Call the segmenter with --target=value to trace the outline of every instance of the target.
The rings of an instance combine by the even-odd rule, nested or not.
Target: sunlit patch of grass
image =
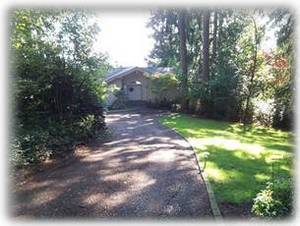
[[[264,181],[272,179],[271,178],[271,177],[265,174],[261,173],[258,173],[254,175],[256,180],[260,181]]]
[[[293,144],[293,137],[292,133],[282,131],[258,126],[247,126],[245,127],[241,124],[195,118],[189,116],[177,114],[161,117],[160,122],[168,127],[173,128],[188,139],[190,143],[194,146],[201,161],[204,152],[208,152],[209,154],[205,171],[206,171],[212,184],[218,200],[236,203],[248,202],[252,200],[258,191],[264,187],[266,182],[274,177],[283,176],[289,176],[292,174]]]
[[[208,162],[207,165],[207,171],[212,179],[215,180],[217,180],[221,182],[224,182],[229,179],[229,173],[224,171],[225,170],[220,169],[212,162]]]

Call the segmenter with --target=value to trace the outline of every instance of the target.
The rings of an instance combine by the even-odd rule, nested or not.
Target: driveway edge
[[[174,132],[181,137],[190,145],[197,163],[199,174],[201,174],[202,177],[205,183],[205,185],[208,195],[209,200],[213,215],[216,220],[223,220],[223,218],[219,209],[218,205],[216,201],[215,195],[212,189],[212,187],[209,181],[207,173],[202,168],[200,164],[200,161],[192,144],[182,135],[174,129],[166,126],[161,123],[160,123],[158,119],[156,119],[157,122],[165,128],[170,131]]]

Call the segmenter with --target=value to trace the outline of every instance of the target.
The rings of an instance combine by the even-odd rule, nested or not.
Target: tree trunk
[[[203,17],[203,68],[202,66],[203,70],[202,75],[203,81],[208,82],[209,80],[209,25],[210,13],[208,10],[204,12]]]
[[[200,36],[199,41],[199,53],[203,52],[202,51],[201,47],[203,38],[202,35],[201,30],[202,32],[202,13],[200,13],[197,19],[197,23],[198,23]],[[202,54],[199,54],[198,65],[197,77],[197,81],[200,81],[202,77],[202,62],[203,64]]]
[[[218,29],[217,34],[218,32],[217,39],[217,44],[216,44],[219,48],[221,45],[222,37],[222,33],[223,19],[224,15],[222,14],[225,12],[219,11],[218,16]]]
[[[188,79],[187,70],[187,48],[186,43],[187,39],[186,22],[186,11],[184,10],[180,10],[179,13],[178,22],[178,26],[180,42],[180,59],[182,75],[183,76],[182,83],[182,104],[181,102],[182,110],[185,111],[186,111],[188,107],[188,100],[187,96],[188,90],[187,83]]]
[[[254,18],[252,16],[252,19],[254,27],[254,47],[253,58],[253,62],[249,71],[250,77],[250,82],[248,90],[248,94],[246,98],[246,105],[244,113],[243,121],[244,125],[248,122],[249,116],[250,100],[253,94],[253,84],[256,71],[257,63],[257,53],[258,45],[257,32],[257,28],[256,23]]]
[[[218,26],[217,28],[218,14],[216,10],[214,13],[214,24],[213,28],[214,26],[213,35],[213,40],[212,55],[211,61],[213,65],[214,64],[215,65],[216,64],[216,60],[217,44],[217,30]]]

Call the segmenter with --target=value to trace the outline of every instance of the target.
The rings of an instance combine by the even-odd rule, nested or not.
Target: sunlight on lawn
[[[274,177],[287,176],[291,174],[293,154],[292,135],[291,133],[281,131],[270,128],[266,128],[257,126],[248,126],[244,128],[240,123],[232,123],[210,120],[206,120],[178,114],[173,115],[160,118],[160,122],[169,127],[173,128],[187,138],[195,149],[199,157],[202,162],[204,152],[208,152],[209,154],[205,171],[206,171],[212,184],[218,200],[236,203],[249,202],[253,199],[258,191],[265,186],[266,182]]]
[[[215,137],[217,138],[203,138],[205,139],[197,138],[188,138],[189,141],[193,146],[198,148],[202,150],[202,151],[206,151],[208,146],[211,145],[216,145],[225,149],[229,151],[240,150],[246,151],[250,154],[255,155],[259,155],[264,149],[265,148],[260,145],[256,144],[242,143],[238,140],[229,139],[221,138]]]

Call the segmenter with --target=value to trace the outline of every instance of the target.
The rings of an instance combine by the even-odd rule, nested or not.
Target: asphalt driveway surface
[[[109,114],[106,119],[108,127],[113,131],[113,138],[104,144],[91,146],[89,153],[71,163],[59,168],[40,173],[36,175],[15,191],[14,195],[13,214],[18,217],[25,218],[100,217],[147,217],[154,218],[169,217],[208,218],[212,217],[208,196],[202,177],[198,172],[197,165],[190,145],[183,139],[175,133],[159,124],[156,120],[158,112],[145,109],[141,111],[132,111]]]

